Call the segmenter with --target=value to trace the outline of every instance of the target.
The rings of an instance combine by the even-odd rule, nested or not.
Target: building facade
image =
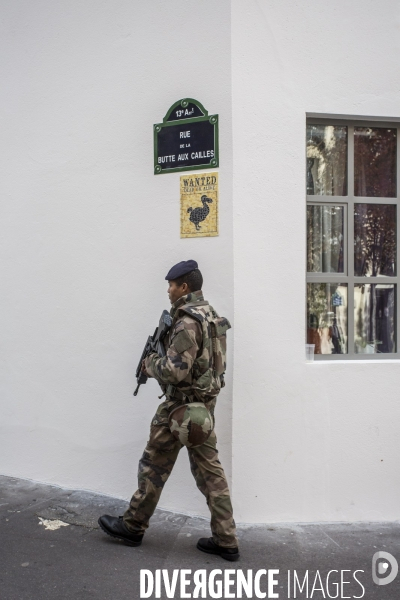
[[[150,381],[133,399],[134,371],[144,343],[168,302],[164,278],[172,263],[194,258],[204,274],[204,296],[230,321],[227,383],[218,400],[216,422],[221,458],[231,482],[237,522],[395,520],[398,514],[398,394],[400,375],[397,348],[397,196],[400,77],[397,67],[399,10],[397,2],[279,2],[263,0],[181,0],[141,2],[30,3],[20,0],[4,7],[1,74],[7,91],[3,96],[1,263],[2,282],[1,473],[128,498],[135,488],[137,465],[158,400],[157,384]],[[161,121],[172,104],[182,98],[194,98],[219,119],[219,236],[180,238],[180,173],[153,175],[153,124]],[[382,192],[357,191],[354,156],[357,131],[396,131],[386,143],[393,167],[381,179],[393,185]],[[354,269],[355,242],[362,239],[364,216],[377,204],[371,220],[386,219],[385,240],[392,235],[392,251],[386,250],[386,266],[372,274]],[[207,508],[192,479],[184,450],[160,500],[163,508],[207,516]],[[315,342],[318,354],[312,364],[305,361],[305,342]],[[371,307],[372,297],[381,303],[382,321]],[[339,308],[333,310],[334,293],[341,297]],[[340,151],[339,131],[347,144]],[[356,331],[357,315],[365,319]]]

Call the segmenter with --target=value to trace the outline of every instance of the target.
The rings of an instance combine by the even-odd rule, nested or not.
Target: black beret
[[[182,261],[173,266],[169,271],[165,279],[168,280],[175,280],[198,268],[198,263],[192,259],[187,261]]]

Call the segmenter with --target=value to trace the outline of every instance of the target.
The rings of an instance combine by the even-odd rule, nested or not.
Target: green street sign
[[[153,126],[154,136],[154,174],[202,169],[219,167],[218,126],[218,115],[209,115],[201,103],[191,98],[187,98],[178,101],[170,107],[162,122]]]

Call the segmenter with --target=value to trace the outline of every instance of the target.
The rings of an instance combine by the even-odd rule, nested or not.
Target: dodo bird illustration
[[[198,231],[201,229],[199,223],[205,220],[208,215],[210,211],[208,204],[213,202],[211,198],[209,198],[205,195],[201,195],[201,201],[203,205],[202,207],[198,207],[194,209],[191,207],[188,208],[187,211],[190,215],[189,219],[195,226]]]

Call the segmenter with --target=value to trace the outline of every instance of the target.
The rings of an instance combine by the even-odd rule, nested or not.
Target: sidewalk
[[[246,573],[247,569],[279,569],[279,583],[274,589],[282,600],[288,598],[287,570],[296,570],[301,582],[309,570],[309,595],[318,569],[320,574],[326,599],[326,577],[329,570],[337,569],[339,573],[331,574],[330,597],[335,597],[334,582],[339,580],[341,570],[350,570],[344,574],[344,580],[352,583],[344,585],[343,597],[361,597],[371,600],[400,600],[400,575],[389,585],[380,586],[373,584],[371,576],[372,557],[376,551],[390,552],[400,561],[400,523],[310,524],[285,524],[243,525],[239,527],[241,558],[238,563],[229,563],[220,558],[199,552],[196,548],[197,538],[210,535],[208,521],[158,510],[154,516],[142,546],[138,548],[129,547],[105,535],[97,525],[98,516],[105,513],[119,515],[125,510],[126,502],[95,494],[68,490],[0,475],[0,600],[87,600],[135,600],[140,598],[140,569],[167,569],[171,577],[174,569],[208,569],[240,569]],[[53,530],[45,528],[51,524],[41,520],[59,521],[69,524]],[[353,579],[352,571],[365,570],[357,576],[365,589]],[[323,592],[315,590],[312,596],[313,600],[324,598]],[[307,598],[305,587],[302,593],[297,592],[297,598]],[[262,576],[262,589],[267,589],[266,577]],[[178,586],[174,598],[181,598]],[[167,598],[162,587],[162,598]]]

